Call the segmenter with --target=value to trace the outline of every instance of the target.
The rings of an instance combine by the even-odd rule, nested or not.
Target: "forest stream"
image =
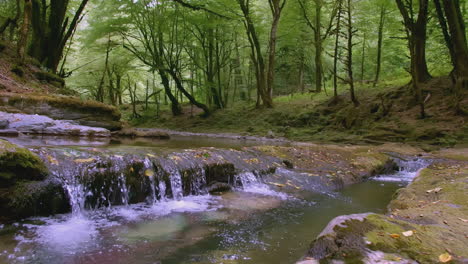
[[[400,169],[391,175],[379,175],[367,181],[347,187],[339,191],[333,191],[306,173],[278,166],[278,161],[271,157],[264,157],[252,152],[242,151],[244,146],[251,146],[260,143],[235,141],[231,142],[182,137],[165,141],[156,141],[139,143],[128,141],[123,143],[54,141],[58,142],[56,146],[47,145],[47,140],[29,138],[21,143],[40,156],[48,166],[52,178],[60,184],[66,192],[71,212],[47,217],[33,217],[15,223],[0,225],[0,263],[231,263],[293,263],[301,258],[307,250],[310,243],[333,218],[340,215],[370,212],[384,213],[395,191],[410,182],[415,177],[418,170],[429,165],[426,160],[415,158],[396,161]],[[214,176],[218,182],[223,178],[234,188],[230,191],[211,192],[207,182],[212,181]],[[288,179],[287,184],[295,188],[286,188],[278,182],[282,179]],[[220,160],[227,161],[235,166],[223,166]]]

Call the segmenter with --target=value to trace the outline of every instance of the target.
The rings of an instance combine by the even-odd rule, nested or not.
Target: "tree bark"
[[[25,51],[28,39],[29,34],[29,30],[31,22],[31,18],[32,6],[31,0],[25,0],[24,2],[23,23],[20,30],[19,37],[17,45],[17,54],[19,58],[21,65],[24,61],[25,57]]]
[[[352,101],[355,106],[359,106],[359,102],[355,94],[354,78],[353,73],[353,37],[354,33],[352,15],[352,4],[351,0],[347,0],[347,52],[348,50],[346,66],[347,65],[348,80],[350,88],[351,101]]]
[[[334,53],[333,74],[334,95],[334,101],[337,102],[338,100],[338,67],[339,47],[339,39],[341,31],[341,18],[343,10],[343,0],[337,0],[339,1],[338,6],[338,12],[337,16],[335,42]]]
[[[398,8],[402,15],[407,35],[411,60],[410,71],[412,78],[413,87],[416,100],[420,106],[420,114],[421,118],[426,118],[425,109],[421,86],[426,82],[431,79],[427,66],[426,59],[426,42],[427,30],[426,32],[428,17],[428,0],[420,0],[419,5],[418,16],[415,21],[414,16],[415,12],[410,2],[403,2],[403,0],[396,0]]]
[[[378,33],[377,55],[376,70],[376,72],[373,86],[375,87],[379,81],[381,69],[382,54],[383,38],[383,31],[385,23],[386,9],[384,5],[382,5],[381,8],[379,24]]]

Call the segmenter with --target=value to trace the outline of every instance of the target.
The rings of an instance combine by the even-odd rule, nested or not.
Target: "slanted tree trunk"
[[[374,82],[373,86],[375,87],[379,81],[381,69],[382,54],[383,38],[383,31],[385,23],[386,9],[384,5],[381,6],[379,25],[378,30],[377,56],[376,69],[376,70]]]
[[[184,87],[181,80],[178,75],[176,71],[172,69],[169,69],[168,72],[174,81],[178,90],[186,97],[189,99],[190,103],[203,110],[204,112],[203,116],[208,117],[211,113],[208,107],[204,104],[197,101],[194,96],[189,93]]]

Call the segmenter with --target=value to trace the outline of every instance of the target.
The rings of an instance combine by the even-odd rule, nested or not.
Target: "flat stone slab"
[[[5,121],[9,125],[0,131],[0,135],[13,136],[19,133],[26,134],[60,135],[69,136],[98,137],[109,137],[111,134],[109,130],[103,128],[99,128],[80,125],[73,121],[65,120],[55,120],[46,116],[40,115],[14,114],[4,112],[0,112],[0,120]]]

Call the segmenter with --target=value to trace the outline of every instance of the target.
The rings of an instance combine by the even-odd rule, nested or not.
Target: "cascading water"
[[[398,172],[388,175],[380,175],[374,178],[374,180],[386,182],[400,182],[407,183],[412,181],[417,175],[419,171],[425,168],[431,164],[430,160],[418,158],[403,159],[401,158],[395,158],[394,160],[398,167]]]

